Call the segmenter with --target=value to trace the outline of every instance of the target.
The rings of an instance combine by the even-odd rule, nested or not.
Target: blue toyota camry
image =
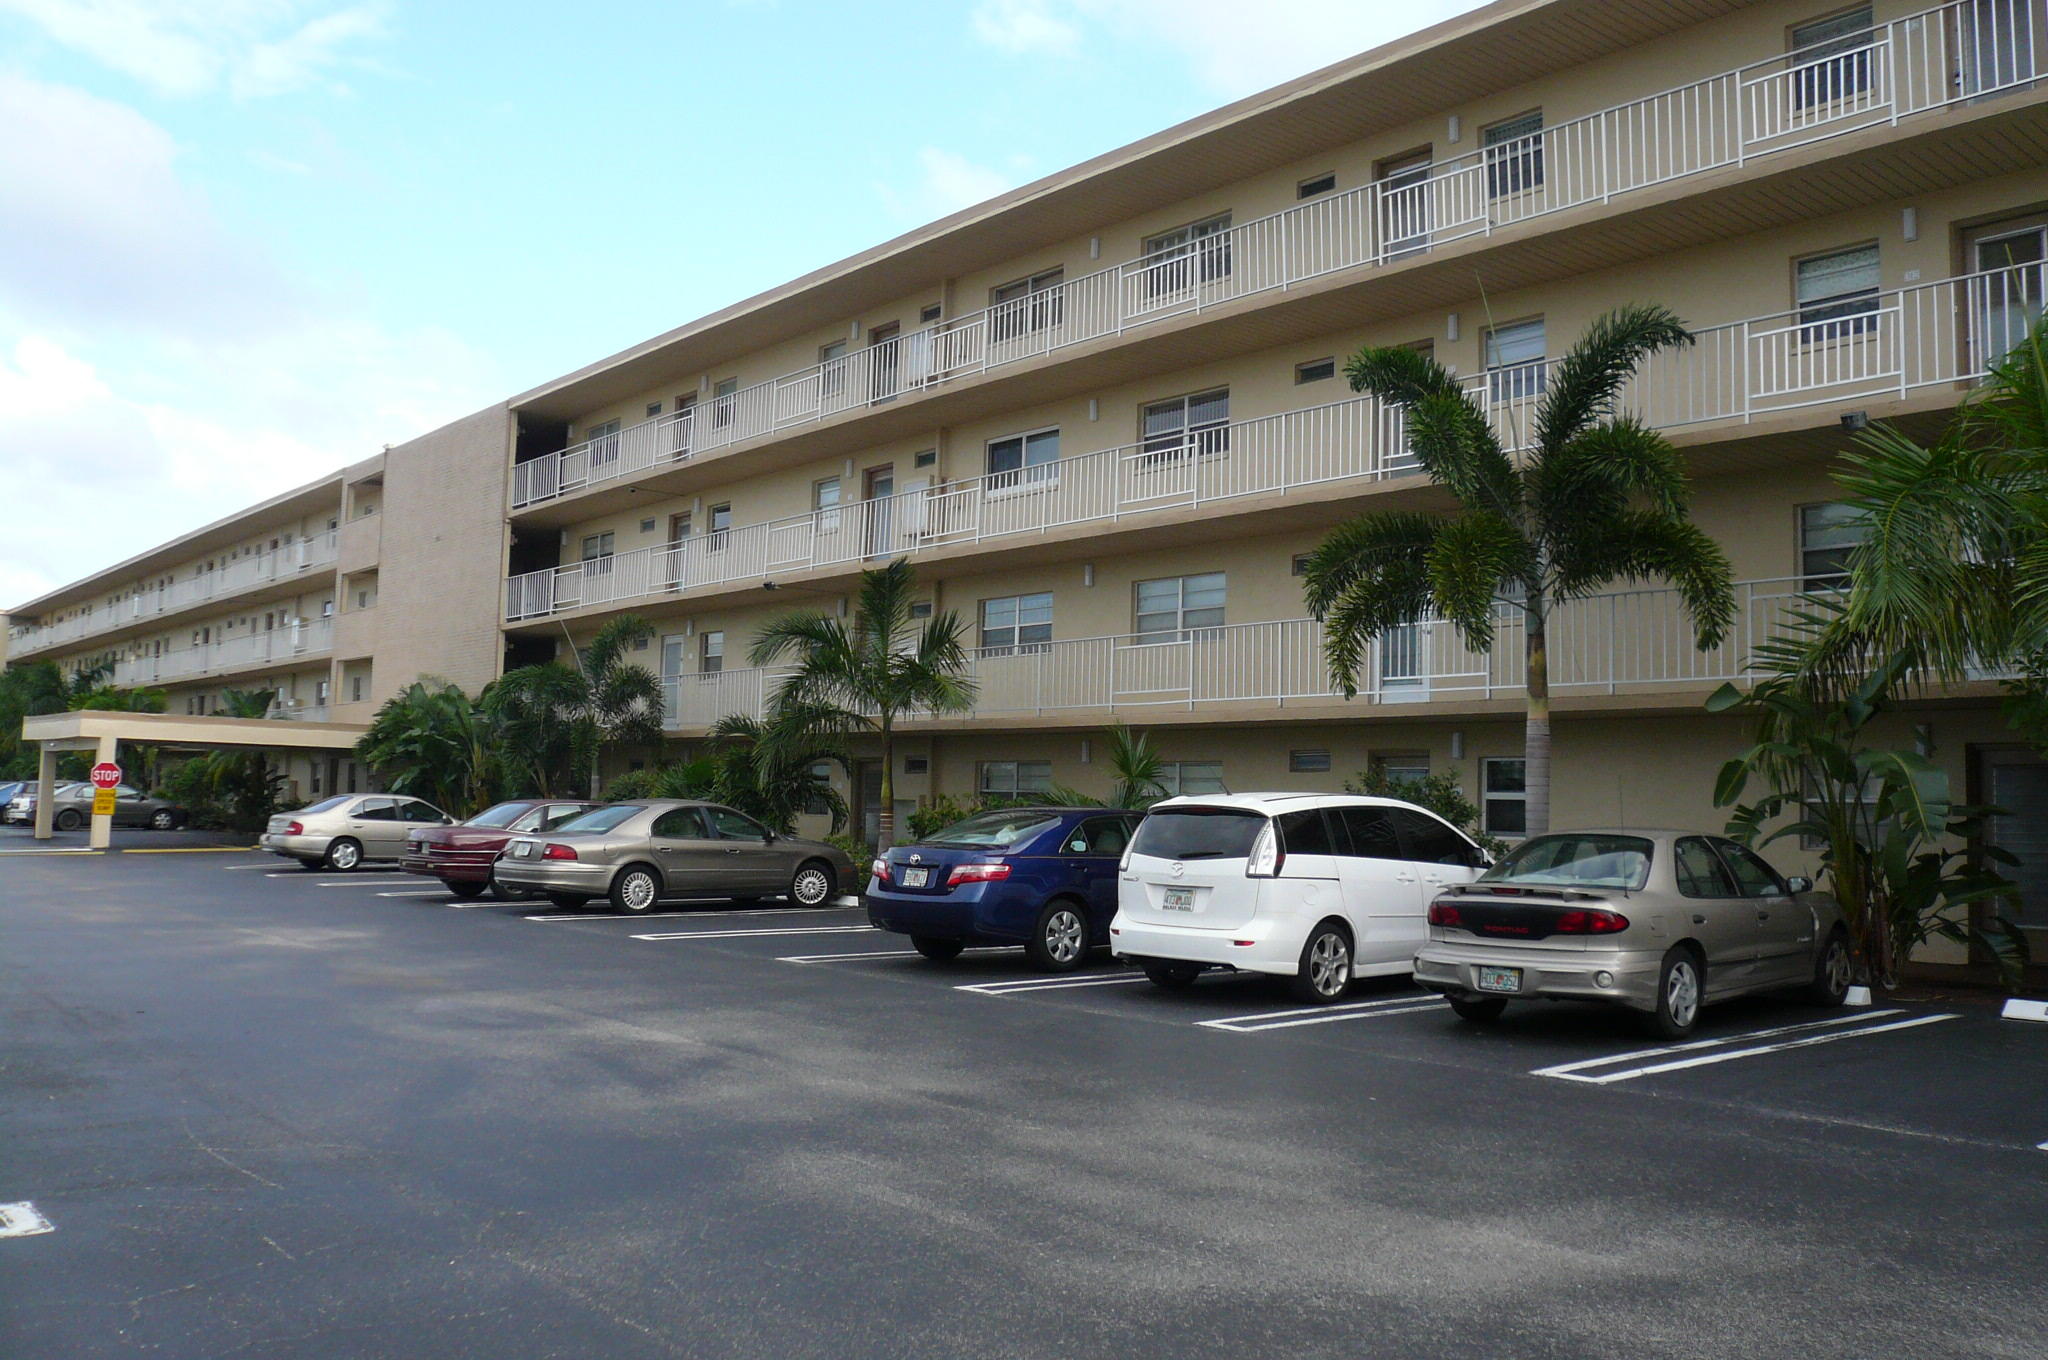
[[[908,935],[915,948],[931,960],[950,960],[970,945],[1022,945],[1037,966],[1058,973],[1081,967],[1090,948],[1106,945],[1117,903],[1116,882],[1119,862],[1143,814],[1104,808],[1022,807],[979,813],[913,844],[895,846],[873,861],[863,900],[874,927]]]

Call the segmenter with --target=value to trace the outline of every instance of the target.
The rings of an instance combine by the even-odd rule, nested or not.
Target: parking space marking
[[[916,949],[903,949],[792,956],[778,956],[776,960],[780,962],[802,964],[888,958],[912,958],[921,956]],[[962,954],[974,954],[1011,952],[1010,947],[998,946],[964,948]]]
[[[527,915],[524,919],[537,922],[565,922],[612,919],[663,919],[685,917],[745,917],[791,914],[812,914],[845,910],[841,907],[818,906],[751,909],[733,908],[640,913],[616,913],[576,912],[557,914]]]
[[[29,1236],[55,1231],[55,1225],[30,1202],[19,1202],[0,1204],[0,1238]]]
[[[256,862],[217,866],[226,871],[239,871],[265,869],[275,871],[275,860],[265,860]]]
[[[321,880],[316,885],[325,888],[350,888],[396,886],[417,886],[419,882],[418,876],[402,876],[376,877],[352,877],[341,880]]]
[[[991,996],[1000,996],[1074,988],[1120,985],[1147,981],[1143,974],[1070,979],[1066,978],[1032,978],[970,984],[956,984],[955,990]]]
[[[376,892],[374,895],[380,898],[440,897],[446,897],[450,895],[446,889],[405,889],[401,890]]]
[[[1907,1014],[1900,1009],[1884,1009],[1858,1014],[1594,1058],[1531,1071],[1533,1075],[1592,1084],[1606,1084],[1869,1035],[1898,1031],[1961,1018],[1950,1012],[1873,1024],[1867,1022]],[[1603,1071],[1591,1070],[1678,1054],[1695,1055]]]
[[[774,936],[811,935],[837,933],[872,932],[874,928],[867,924],[803,927],[635,934],[631,938],[644,941],[657,942],[692,939],[723,939]]]
[[[1431,996],[1419,994],[1371,1001],[1339,1004],[1226,1017],[1196,1022],[1199,1026],[1235,1033],[1253,1033],[1270,1030],[1408,1014],[1445,1008],[1448,1004]]]

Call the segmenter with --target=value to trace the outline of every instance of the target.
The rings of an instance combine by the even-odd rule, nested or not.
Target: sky
[[[1300,0],[1245,21],[1245,0],[589,1],[572,7],[388,0],[0,0],[0,608],[16,603],[627,346],[953,211],[1215,107],[1477,6],[1479,0]]]

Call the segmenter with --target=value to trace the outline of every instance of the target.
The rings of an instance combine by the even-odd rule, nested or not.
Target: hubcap
[[[798,901],[806,905],[815,905],[824,899],[828,885],[825,875],[820,870],[808,869],[798,875],[795,886],[795,895]]]
[[[1349,980],[1349,958],[1348,949],[1341,937],[1332,932],[1319,937],[1312,948],[1310,959],[1310,983],[1317,993],[1323,995],[1333,995],[1340,991]]]
[[[344,844],[336,847],[333,858],[337,867],[344,870],[353,868],[357,861],[357,852],[354,846],[350,844]]]
[[[1054,913],[1048,922],[1045,937],[1047,953],[1057,962],[1066,963],[1078,957],[1082,949],[1083,927],[1081,921],[1072,911],[1063,910]]]
[[[636,873],[628,876],[623,886],[623,895],[627,908],[637,911],[645,909],[653,904],[655,897],[655,886],[650,876],[643,873]]]
[[[171,815],[167,812],[159,812],[152,817],[153,824],[156,829],[169,829],[172,821]]]
[[[1667,984],[1667,1006],[1672,1019],[1680,1025],[1690,1024],[1698,1005],[1698,985],[1694,969],[1689,962],[1681,961],[1673,965]]]

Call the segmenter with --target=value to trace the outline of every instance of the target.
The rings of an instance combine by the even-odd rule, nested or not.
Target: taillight
[[[1284,862],[1284,852],[1280,850],[1274,824],[1269,820],[1256,839],[1247,860],[1245,873],[1247,877],[1276,878]]]
[[[578,853],[572,846],[558,843],[547,843],[542,850],[542,858],[547,860],[574,861],[579,859]]]
[[[972,863],[953,866],[948,877],[948,886],[964,883],[1006,880],[1011,874],[1011,866],[1006,863]]]
[[[1428,924],[1435,927],[1446,927],[1457,928],[1463,926],[1462,916],[1458,906],[1440,902],[1430,905],[1427,915]]]
[[[1561,913],[1554,926],[1554,933],[1570,935],[1596,935],[1617,933],[1628,929],[1630,923],[1626,917],[1612,911],[1596,910],[1571,910]]]
[[[302,823],[298,821],[290,821],[285,830],[287,835],[297,836],[304,834],[304,828]]]
[[[885,857],[878,857],[872,860],[870,868],[871,874],[878,881],[886,884],[891,882],[890,866]]]

